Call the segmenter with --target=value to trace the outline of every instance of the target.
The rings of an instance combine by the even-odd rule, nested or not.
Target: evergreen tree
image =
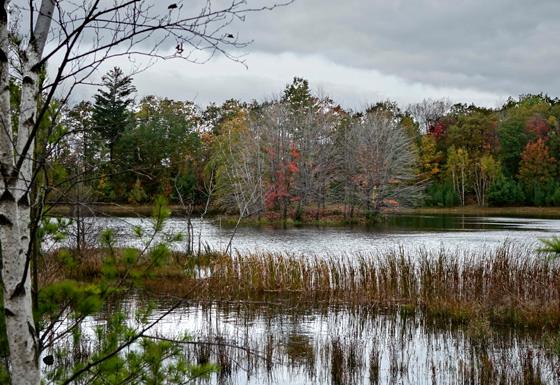
[[[312,96],[308,81],[305,79],[297,77],[294,77],[292,83],[286,86],[283,94],[282,101],[288,103],[294,110],[301,111],[308,109],[312,107],[315,100]]]
[[[95,102],[93,112],[93,128],[101,137],[109,149],[109,159],[112,165],[114,158],[114,148],[116,143],[124,132],[130,127],[133,122],[133,117],[130,108],[134,101],[132,95],[136,90],[132,83],[132,77],[124,75],[123,71],[119,67],[115,67],[102,77],[103,85],[104,89],[98,89],[98,93],[95,96]]]

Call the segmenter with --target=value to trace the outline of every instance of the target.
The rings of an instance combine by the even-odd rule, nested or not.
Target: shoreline
[[[522,206],[494,207],[464,206],[464,207],[463,206],[446,208],[436,207],[402,208],[397,214],[430,215],[453,215],[476,216],[495,216],[541,218],[560,219],[560,207],[544,207]]]
[[[437,207],[425,207],[390,209],[383,211],[379,216],[396,215],[430,215],[439,216],[454,215],[491,217],[495,216],[560,219],[560,207],[543,207],[521,206],[495,207],[460,206],[447,208]],[[327,208],[317,221],[312,213],[306,214],[303,220],[296,220],[289,218],[285,222],[278,218],[272,218],[265,216],[259,218],[249,217],[242,219],[241,224],[248,225],[280,225],[284,224],[291,225],[321,225],[342,226],[368,224],[364,215],[357,214],[350,220],[344,217],[341,210],[336,208]],[[95,203],[81,210],[83,216],[110,216],[118,217],[135,216],[146,217],[152,214],[153,206],[148,204],[139,205],[110,203]],[[236,223],[238,216],[227,214],[217,210],[209,210],[205,217],[220,220],[224,223]],[[49,207],[49,215],[58,216],[72,216],[73,207],[66,204],[60,204]],[[173,204],[168,206],[171,211],[171,215],[175,217],[184,217],[187,216],[184,206]],[[203,212],[203,207],[194,206],[190,217],[198,217]]]

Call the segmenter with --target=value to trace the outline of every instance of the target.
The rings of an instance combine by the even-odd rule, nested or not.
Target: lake
[[[374,226],[328,227],[305,226],[284,228],[276,226],[241,226],[237,231],[232,243],[233,251],[240,253],[252,253],[267,252],[312,255],[333,255],[364,253],[369,254],[400,248],[413,252],[423,249],[430,251],[443,248],[449,250],[473,251],[495,247],[507,242],[535,247],[539,238],[548,238],[560,232],[560,220],[532,218],[460,216],[447,215],[394,215],[384,222]],[[140,226],[145,229],[145,239],[149,238],[150,220],[146,218],[99,217],[101,218],[87,218],[92,234],[91,243],[95,240],[101,230],[109,228],[114,229],[119,246],[137,246],[141,244],[131,230],[135,226]],[[196,218],[193,222],[196,247],[200,233],[200,242],[215,250],[225,250],[232,233],[232,226],[221,226],[219,220],[209,221],[201,221]],[[164,231],[169,234],[186,233],[186,219],[176,217],[168,220]],[[185,242],[175,242],[173,246],[177,251],[185,248]]]
[[[187,347],[185,353],[191,362],[214,362],[219,364],[223,371],[196,383],[249,385],[332,384],[525,384],[530,377],[551,385],[560,383],[560,360],[546,349],[546,332],[492,328],[483,320],[472,320],[465,324],[428,320],[416,313],[410,314],[404,310],[395,312],[369,306],[346,306],[327,303],[303,304],[295,302],[210,301],[201,303],[184,303],[172,312],[151,330],[150,334],[172,338],[187,333],[195,339],[214,343],[195,347]],[[549,238],[560,233],[560,220],[533,218],[416,215],[397,215],[376,226],[332,227],[307,226],[284,228],[272,226],[243,226],[239,228],[233,241],[233,248],[237,254],[267,252],[306,255],[350,256],[354,254],[374,254],[401,248],[411,252],[458,249],[465,252],[488,251],[507,242],[536,249],[539,238]],[[138,246],[142,243],[133,234],[132,227],[139,226],[145,230],[144,240],[150,239],[150,220],[143,218],[90,218],[88,226],[97,234],[104,229],[114,229],[119,245]],[[232,228],[220,225],[219,221],[195,221],[193,223],[196,238],[200,232],[201,242],[216,250],[224,250],[232,233]],[[111,308],[120,307],[130,314],[149,298],[144,293],[122,300]],[[175,301],[169,297],[157,297],[152,319],[157,319]],[[186,223],[183,218],[170,218],[164,232],[171,234],[185,231]],[[89,318],[89,325],[103,325],[108,315]],[[184,241],[172,243],[176,250],[184,249]]]
[[[405,312],[386,312],[366,307],[322,306],[307,306],[295,303],[253,303],[249,301],[185,304],[172,312],[146,334],[174,338],[188,334],[195,341],[203,341],[212,345],[190,346],[185,347],[185,355],[190,362],[211,362],[219,364],[223,371],[192,383],[201,384],[257,385],[261,384],[282,385],[330,384],[334,385],[399,384],[421,385],[444,384],[558,384],[560,380],[560,359],[546,351],[541,333],[491,329],[481,321],[459,326],[444,322],[431,322]],[[148,299],[144,295],[123,300],[119,305],[129,314]],[[158,298],[157,306],[150,319],[155,320],[174,302],[169,298]],[[97,318],[88,320],[90,325],[103,325],[108,315],[102,314]],[[543,382],[527,382],[527,378],[535,378]],[[87,342],[94,350],[95,343]]]

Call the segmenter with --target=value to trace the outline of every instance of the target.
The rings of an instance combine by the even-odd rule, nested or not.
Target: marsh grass
[[[560,263],[535,257],[531,252],[508,245],[504,245],[496,250],[477,254],[465,254],[444,252],[434,253],[423,252],[418,258],[408,255],[402,250],[378,256],[312,257],[266,254],[254,255],[240,255],[228,258],[217,258],[211,268],[212,272],[207,282],[205,295],[212,298],[263,299],[272,296],[276,298],[291,298],[297,301],[339,303],[397,309],[413,315],[417,312],[432,318],[467,323],[474,319],[482,319],[493,325],[559,328],[560,324]]]
[[[498,336],[490,336],[484,345],[466,333],[459,337],[462,332],[448,330],[444,338],[457,340],[447,347],[438,337],[443,332],[425,329],[428,347],[424,363],[414,354],[415,344],[414,340],[424,333],[417,334],[419,325],[395,318],[386,320],[385,326],[377,331],[379,338],[386,332],[389,339],[371,340],[368,335],[346,335],[329,334],[314,342],[316,349],[294,346],[288,348],[282,343],[272,343],[275,338],[286,338],[297,345],[309,346],[312,340],[290,334],[286,336],[278,335],[278,330],[269,330],[265,334],[243,340],[243,346],[249,347],[255,352],[269,351],[266,357],[248,356],[234,349],[225,349],[220,353],[214,350],[207,358],[212,362],[229,362],[225,374],[219,375],[217,383],[227,378],[231,380],[238,370],[247,371],[247,376],[252,377],[267,372],[270,384],[290,384],[291,375],[297,374],[300,381],[302,374],[309,384],[351,385],[356,384],[414,384],[418,383],[476,385],[528,385],[555,384],[560,373],[553,371],[559,361],[544,353],[512,341],[506,342],[502,346]],[[287,369],[281,377],[276,370],[280,367]],[[351,317],[358,322],[365,322],[358,317]],[[263,347],[262,340],[271,342]],[[411,327],[417,332],[412,333]]]
[[[486,321],[491,326],[502,326],[528,328],[560,328],[560,261],[554,261],[535,255],[532,251],[506,244],[494,250],[468,253],[457,251],[421,252],[417,255],[411,255],[401,249],[378,255],[349,255],[344,257],[284,255],[280,254],[224,255],[216,253],[193,257],[178,254],[171,257],[167,264],[152,269],[143,281],[146,288],[162,293],[170,293],[180,296],[202,280],[204,285],[190,296],[199,300],[233,300],[316,304],[366,306],[380,310],[397,310],[403,316],[420,315],[444,322],[470,324],[474,334]],[[80,280],[94,280],[103,267],[98,256],[92,253],[68,270],[58,265],[55,276]]]

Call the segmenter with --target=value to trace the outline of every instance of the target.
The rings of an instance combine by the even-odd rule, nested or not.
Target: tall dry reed
[[[484,317],[494,324],[542,327],[560,327],[560,264],[534,255],[530,251],[509,245],[505,245],[495,250],[478,253],[441,252],[433,253],[425,252],[412,256],[401,250],[380,255],[361,255],[341,257],[313,257],[269,254],[226,256],[217,259],[210,266],[210,272],[205,291],[199,295],[216,298],[254,299],[264,296],[286,297],[306,301],[324,300],[333,303],[358,304],[385,307],[397,306],[410,311],[422,311],[427,315],[465,322],[474,317]]]

